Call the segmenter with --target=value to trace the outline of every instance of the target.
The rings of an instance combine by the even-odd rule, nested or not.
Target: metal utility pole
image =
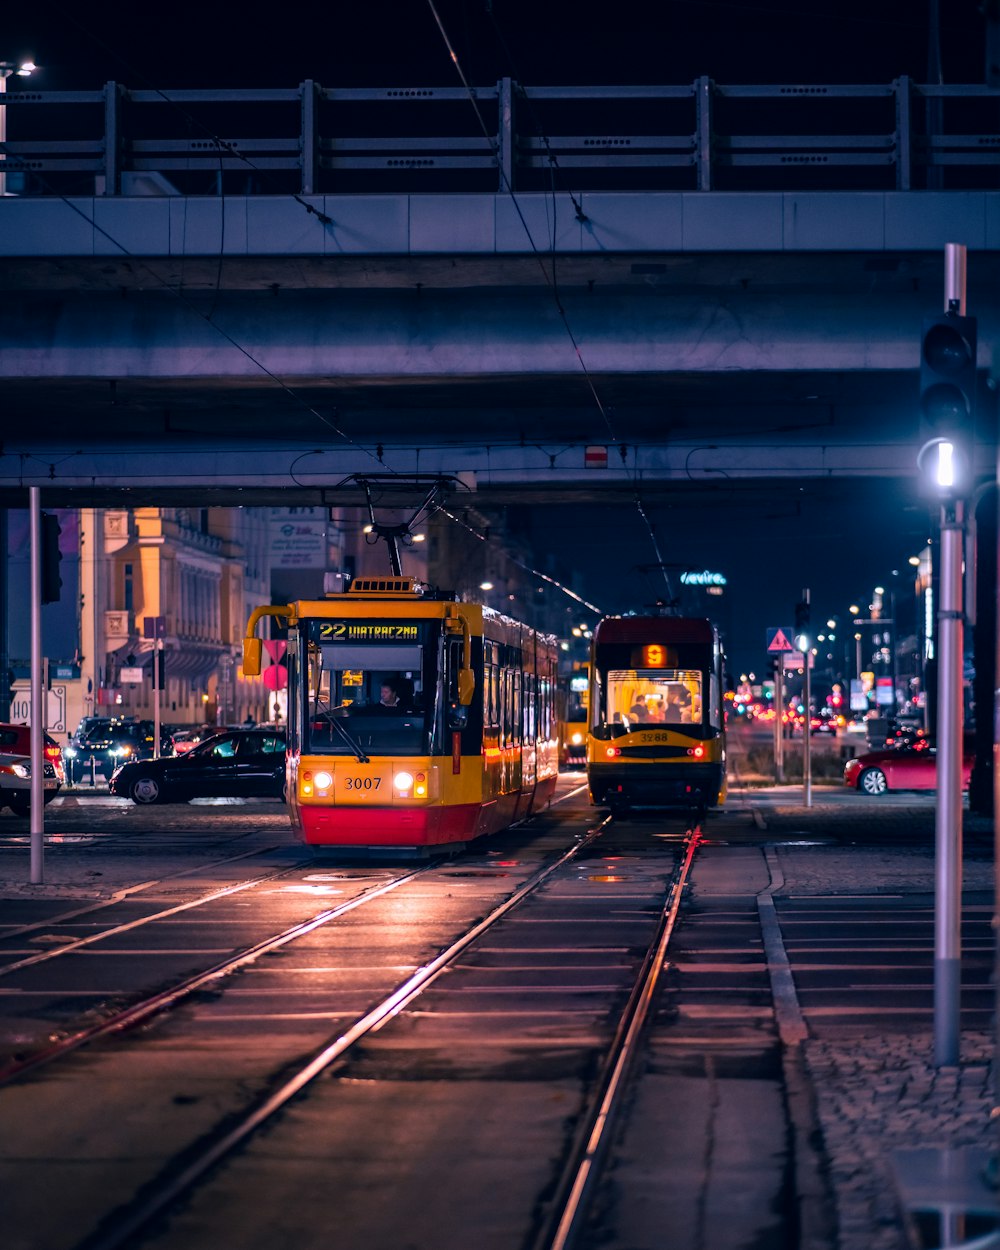
[[[779,654],[774,661],[774,695],[773,704],[775,713],[774,727],[775,783],[779,784],[784,782],[784,761],[783,757],[784,737],[784,712],[785,708],[784,685],[784,664],[783,655]]]
[[[157,637],[154,642],[154,648],[152,654],[152,681],[154,712],[154,735],[153,758],[158,760],[161,755],[161,666],[163,662],[163,638]]]
[[[41,606],[42,583],[41,576],[41,523],[40,492],[38,487],[29,487],[30,546],[31,654],[30,700],[31,706],[30,733],[30,884],[42,884],[44,875],[44,811],[43,692]]]
[[[811,751],[811,672],[810,665],[811,643],[810,602],[810,590],[807,588],[802,590],[802,596],[795,609],[795,645],[803,656],[804,671],[803,690],[803,698],[805,707],[803,731],[803,771],[804,805],[808,808],[812,806]]]
[[[938,620],[937,743],[935,965],[934,970],[935,1034],[935,1062],[937,1066],[957,1066],[960,1057],[962,848],[963,664],[964,632],[963,603],[964,500],[951,491],[942,498],[940,545],[940,601]],[[965,317],[966,247],[948,243],[945,252],[945,312]]]

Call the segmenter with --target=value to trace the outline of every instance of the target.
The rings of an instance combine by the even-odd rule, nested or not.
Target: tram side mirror
[[[475,685],[475,677],[472,669],[463,667],[457,673],[458,701],[463,707],[468,707],[472,701]]]
[[[453,731],[457,731],[464,730],[468,723],[468,707],[464,706],[457,702],[449,702],[448,719],[448,727]]]
[[[245,638],[243,640],[243,652],[242,669],[245,677],[256,677],[260,675],[262,659],[262,641],[258,638]]]

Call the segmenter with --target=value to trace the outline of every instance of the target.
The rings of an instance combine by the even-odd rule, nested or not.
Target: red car
[[[920,745],[884,749],[857,756],[846,763],[844,771],[844,785],[871,796],[878,796],[890,790],[937,790],[936,750],[921,738]],[[974,761],[974,754],[968,748],[963,755],[962,770],[963,788],[967,790]]]
[[[24,724],[0,723],[0,754],[24,756],[30,756],[30,727]],[[65,776],[62,751],[57,742],[49,734],[43,734],[43,758],[53,765],[58,783],[62,785],[65,781]]]

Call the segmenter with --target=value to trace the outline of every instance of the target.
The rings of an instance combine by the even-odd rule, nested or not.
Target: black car
[[[283,797],[285,781],[285,737],[281,731],[239,728],[211,735],[185,754],[123,763],[112,775],[109,788],[113,795],[128,798],[139,805],[166,802],[185,802],[197,797]]]
[[[91,776],[109,777],[118,766],[127,761],[150,758],[154,755],[154,723],[147,721],[98,720],[82,737],[73,736],[64,754],[69,776],[74,783],[89,780]]]

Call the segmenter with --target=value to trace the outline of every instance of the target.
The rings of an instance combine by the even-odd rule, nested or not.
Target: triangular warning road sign
[[[767,648],[768,652],[790,652],[796,650],[795,646],[791,642],[782,628],[778,628],[772,632],[768,631],[770,635]]]

